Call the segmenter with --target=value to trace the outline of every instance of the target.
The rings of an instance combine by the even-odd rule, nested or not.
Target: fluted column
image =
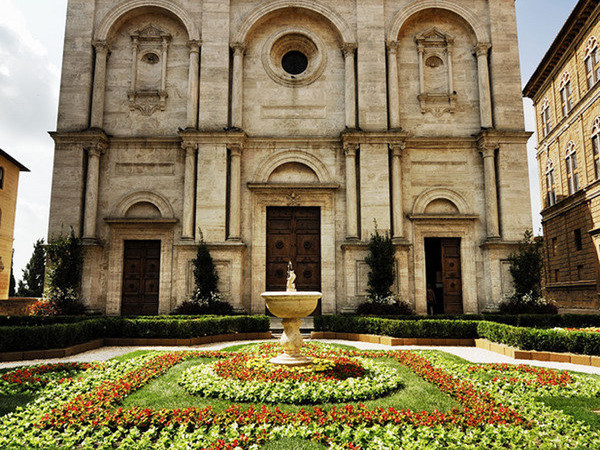
[[[229,228],[228,239],[233,240],[239,240],[241,237],[241,165],[242,147],[238,144],[234,144],[229,146],[231,162],[230,163],[230,207]]]
[[[356,153],[359,148],[359,144],[347,144],[344,146],[345,160],[346,182],[346,199],[347,225],[346,227],[348,239],[358,239],[358,231],[357,200],[357,187],[356,164]]]
[[[95,62],[94,81],[93,85],[92,104],[91,119],[90,124],[92,128],[102,128],[103,126],[104,104],[105,100],[107,60],[109,51],[109,47],[106,41],[97,41],[92,45],[94,45],[96,57]]]
[[[499,227],[498,204],[496,178],[495,159],[495,155],[496,145],[485,143],[480,143],[479,147],[480,153],[483,159],[484,173],[485,204],[486,216],[487,234],[488,238],[500,238]]]
[[[200,42],[196,40],[192,40],[188,42],[189,48],[189,61],[188,84],[187,115],[187,128],[196,128],[198,119],[199,85],[199,62]]]
[[[488,52],[491,47],[491,45],[487,43],[480,43],[474,48],[477,56],[478,77],[479,91],[481,128],[493,128],[491,101],[491,92],[489,75],[488,56]]]
[[[231,45],[234,52],[233,59],[232,91],[231,122],[232,127],[241,129],[243,126],[243,59],[245,51],[245,46],[241,43],[235,43]]]
[[[94,143],[87,149],[88,153],[87,174],[86,184],[85,207],[84,224],[83,237],[91,239],[97,238],[97,229],[96,225],[97,221],[98,202],[99,182],[100,159],[106,149],[105,143]]]
[[[183,142],[182,147],[185,152],[184,188],[183,207],[182,234],[182,239],[194,239],[194,214],[195,210],[194,205],[194,195],[196,183],[195,180],[195,168],[196,152],[198,147],[197,144],[190,142]]]
[[[353,43],[344,44],[342,48],[345,64],[345,119],[346,127],[352,129],[356,128],[356,88],[355,65],[355,54],[357,47],[357,45]]]
[[[403,237],[403,203],[402,180],[402,171],[401,164],[402,154],[405,148],[405,143],[398,144],[394,144],[390,146],[392,154],[392,205],[393,227],[393,237],[398,238]]]
[[[389,41],[387,45],[388,75],[388,98],[389,124],[391,129],[397,129],[400,127],[399,118],[399,97],[398,74],[398,68],[397,55],[398,41]]]

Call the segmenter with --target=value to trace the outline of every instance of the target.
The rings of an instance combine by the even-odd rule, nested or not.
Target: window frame
[[[550,114],[550,108],[548,99],[546,98],[542,104],[540,116],[541,116],[542,132],[544,138],[549,135],[551,131]]]
[[[0,166],[0,190],[4,189],[4,188],[5,170],[3,166]]]
[[[559,90],[561,102],[561,109],[563,117],[567,117],[572,109],[573,105],[573,101],[572,96],[573,92],[571,88],[570,76],[568,72],[565,72],[562,77]]]
[[[600,59],[598,53],[598,45],[597,41],[595,37],[590,37],[587,44],[586,49],[584,60],[584,64],[586,76],[588,90],[593,88],[600,80]]]
[[[567,178],[568,190],[569,195],[573,195],[580,190],[579,177],[579,167],[577,161],[577,153],[575,144],[573,141],[569,141],[565,154],[565,158]]]
[[[600,179],[600,116],[595,118],[593,126],[592,125],[591,135],[592,153],[595,179],[597,180]]]
[[[555,179],[554,174],[554,165],[552,160],[548,159],[546,166],[546,173],[545,171],[546,179],[546,190],[547,206],[550,207],[555,205],[556,203]]]

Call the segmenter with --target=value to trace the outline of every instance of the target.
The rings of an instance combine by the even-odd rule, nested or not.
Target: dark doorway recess
[[[121,314],[125,316],[138,315],[157,315],[159,303],[159,284],[160,270],[161,240],[129,240],[124,242],[124,255],[122,301]]]
[[[266,290],[271,291],[285,291],[286,287],[288,262],[291,261],[297,276],[296,287],[298,291],[321,291],[321,253],[320,230],[320,207],[267,207],[267,253],[266,276]],[[312,315],[321,315],[321,301]]]
[[[426,279],[427,289],[433,289],[436,300],[433,309],[433,314],[463,314],[461,266],[460,243],[460,238],[425,238],[426,274]]]

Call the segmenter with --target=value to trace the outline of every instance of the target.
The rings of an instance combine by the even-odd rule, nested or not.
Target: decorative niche
[[[133,54],[131,76],[131,85],[128,96],[130,111],[139,110],[143,115],[148,116],[159,110],[164,111],[166,107],[166,102],[168,95],[166,89],[168,52],[172,36],[151,24],[144,28],[131,34],[132,50]]]
[[[418,52],[419,70],[420,92],[418,96],[422,113],[431,113],[435,116],[439,116],[445,113],[454,113],[457,95],[454,90],[452,66],[452,54],[454,39],[449,35],[444,33],[433,27],[415,37]]]

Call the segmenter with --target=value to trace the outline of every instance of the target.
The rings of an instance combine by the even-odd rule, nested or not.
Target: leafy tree
[[[38,239],[34,245],[33,253],[23,272],[23,279],[19,281],[17,295],[20,297],[42,297],[43,293],[45,273],[46,252],[44,246],[44,239]]]
[[[531,230],[527,230],[524,234],[523,239],[519,242],[517,250],[509,256],[510,266],[509,270],[513,278],[515,294],[520,297],[530,293],[534,299],[541,297],[541,281],[543,262],[543,237],[534,237]]]
[[[14,248],[12,252],[11,265],[11,269],[9,283],[9,297],[15,297],[16,295],[15,289],[16,285],[16,281],[14,275]]]
[[[388,233],[381,235],[375,226],[375,232],[371,237],[368,245],[369,253],[365,260],[370,269],[368,276],[368,288],[367,290],[371,297],[382,298],[387,297],[391,295],[390,287],[393,285],[395,276],[394,269],[394,257],[395,249],[391,238]]]
[[[205,242],[202,240],[198,246],[196,259],[193,259],[195,287],[195,295],[196,299],[207,299],[211,298],[212,294],[218,294],[218,275],[212,258]]]

